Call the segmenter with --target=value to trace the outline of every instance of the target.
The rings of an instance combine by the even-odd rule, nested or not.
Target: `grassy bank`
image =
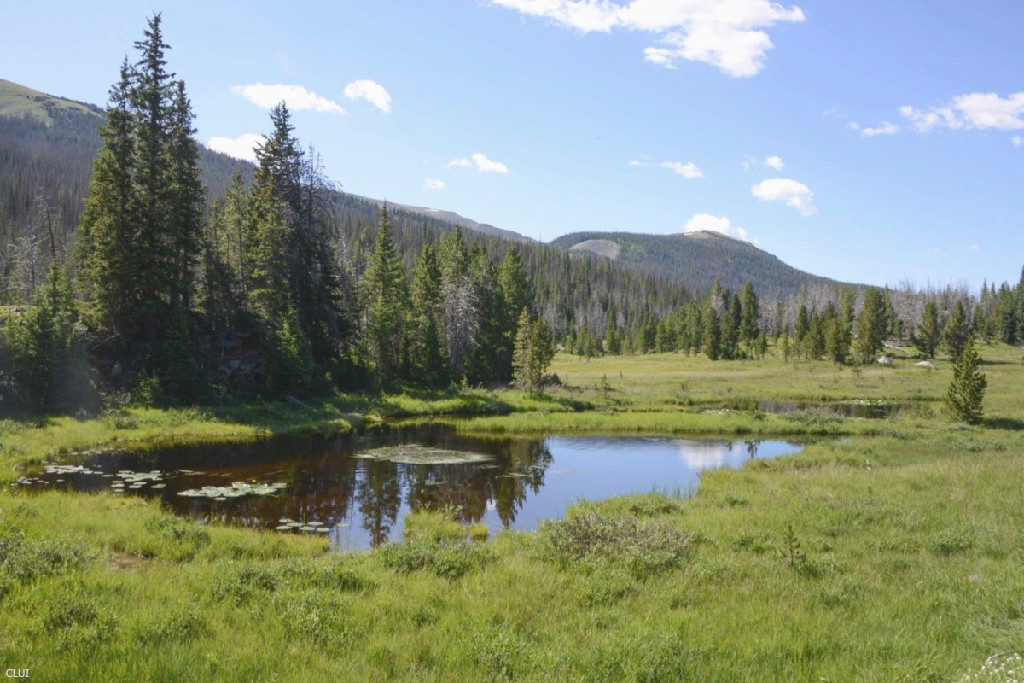
[[[821,427],[846,436],[811,445],[798,457],[752,461],[743,469],[706,472],[694,499],[636,496],[573,508],[568,518],[533,533],[504,533],[484,544],[445,541],[445,532],[365,554],[330,555],[324,541],[185,522],[139,499],[121,495],[26,494],[5,485],[0,502],[0,665],[27,669],[36,680],[199,679],[632,680],[953,680],[978,670],[990,655],[1024,649],[1024,532],[1019,523],[1024,462],[1019,445],[1024,408],[1019,349],[982,349],[990,384],[983,426],[951,424],[936,404],[950,378],[949,367],[837,369],[825,363],[715,363],[675,356],[583,361],[559,356],[555,369],[564,385],[546,397],[479,391],[460,397],[405,396],[366,405],[367,413],[426,413],[433,401],[480,401],[521,411],[459,423],[471,431],[566,431],[766,434]],[[183,416],[161,411],[127,411],[135,428],[66,419],[4,422],[4,471],[25,460],[122,440],[241,438],[324,425],[343,430],[356,423],[351,398],[321,405],[251,408]],[[775,416],[725,407],[747,400],[808,400],[916,400],[914,407],[886,420],[839,419],[817,411]],[[441,529],[443,518],[410,526]]]

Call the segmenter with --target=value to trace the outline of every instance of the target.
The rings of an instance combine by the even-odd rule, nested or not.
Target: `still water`
[[[493,534],[504,528],[532,530],[543,520],[561,518],[571,504],[583,499],[597,500],[635,492],[693,493],[703,469],[739,466],[751,458],[770,458],[800,452],[801,445],[780,441],[720,441],[649,437],[568,437],[480,439],[457,435],[449,424],[380,428],[365,434],[325,438],[280,438],[245,444],[187,446],[146,452],[107,453],[87,459],[80,471],[69,470],[31,473],[21,483],[29,488],[60,487],[78,491],[112,490],[122,495],[158,496],[167,508],[192,519],[297,533],[300,522],[307,532],[326,534],[336,550],[363,549],[403,538],[402,520],[411,510],[456,507],[465,522],[484,522]]]

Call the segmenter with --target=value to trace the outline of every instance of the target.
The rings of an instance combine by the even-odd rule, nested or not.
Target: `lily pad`
[[[265,496],[278,493],[279,488],[271,484],[252,484],[244,482],[234,482],[229,486],[205,486],[199,489],[190,489],[179,492],[178,495],[188,497],[203,497],[221,500],[240,498],[251,495]]]
[[[409,444],[400,446],[388,446],[365,451],[356,455],[357,458],[411,465],[445,465],[476,464],[492,461],[495,457],[487,454],[428,447],[416,444]]]

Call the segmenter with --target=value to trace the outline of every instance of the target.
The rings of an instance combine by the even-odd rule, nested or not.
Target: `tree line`
[[[393,238],[387,205],[381,209],[362,272],[354,271],[331,213],[332,191],[314,151],[301,149],[284,102],[271,111],[272,130],[256,151],[257,165],[251,185],[239,173],[220,199],[207,206],[199,168],[200,152],[184,82],[170,73],[158,14],[135,45],[139,59],[122,64],[100,132],[101,142],[72,251],[63,249],[63,231],[49,230],[49,270],[34,289],[33,306],[9,312],[2,348],[8,393],[35,408],[68,408],[80,403],[86,387],[97,378],[109,386],[134,389],[156,400],[191,401],[212,396],[284,395],[334,387],[374,389],[405,385],[441,388],[456,383],[516,383],[535,390],[551,354],[550,331],[536,316],[534,299],[517,247],[507,248],[499,263],[481,242],[468,243],[457,227],[436,245],[424,239],[409,278]]]
[[[277,397],[338,388],[357,391],[513,383],[529,391],[539,388],[556,346],[581,355],[658,352],[705,353],[711,360],[763,357],[772,339],[788,357],[829,358],[838,362],[869,362],[887,339],[906,340],[931,357],[942,343],[955,357],[967,336],[1017,343],[1024,337],[1024,284],[984,287],[978,300],[956,289],[941,292],[817,286],[788,298],[761,298],[749,280],[736,292],[715,283],[701,295],[667,279],[628,272],[607,259],[467,231],[340,193],[325,176],[314,148],[301,146],[284,102],[275,107],[254,170],[242,169],[226,180],[222,161],[214,193],[202,180],[203,151],[194,138],[193,115],[184,82],[170,73],[158,14],[150,20],[133,63],[126,59],[112,88],[82,212],[75,214],[68,192],[55,207],[45,196],[29,201],[25,182],[6,190],[7,231],[0,257],[4,312],[0,349],[0,390],[6,404],[68,411],[97,404],[96,388],[164,402],[214,401],[262,396]],[[39,181],[53,165],[16,166],[31,169]]]

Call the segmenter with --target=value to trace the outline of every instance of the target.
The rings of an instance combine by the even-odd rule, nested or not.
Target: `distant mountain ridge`
[[[683,234],[659,235],[624,232],[604,232],[589,231],[570,233],[553,240],[552,244],[571,251],[588,253],[607,258],[637,273],[659,277],[682,284],[692,291],[707,291],[716,276],[722,287],[737,292],[747,280],[751,281],[760,296],[783,296],[795,294],[805,285],[839,286],[840,282],[801,271],[788,265],[775,256],[748,243],[714,232],[698,232]]]
[[[54,113],[70,111],[102,119],[104,110],[96,106],[50,95],[0,78],[0,116],[11,117],[28,116],[52,126]]]
[[[388,202],[389,207],[394,207],[409,213],[422,216],[433,221],[439,221],[453,225],[457,224],[469,230],[492,236],[519,242],[535,242],[532,239],[514,231],[502,229],[489,224],[483,224],[450,211],[439,209],[400,204]],[[383,204],[385,200],[381,200],[353,195],[378,206]]]
[[[7,221],[4,232],[17,234],[25,221],[37,220],[31,215],[33,199],[39,191],[58,205],[60,219],[69,235],[76,225],[91,173],[92,160],[101,146],[98,130],[105,113],[100,107],[49,95],[0,78],[0,182],[14,177],[19,195],[0,191],[0,222]],[[837,281],[800,271],[752,245],[717,233],[651,235],[627,232],[586,231],[566,234],[548,243],[551,247],[604,258],[631,272],[682,285],[692,292],[707,291],[716,276],[723,286],[736,291],[750,279],[761,296],[793,295],[806,285],[838,286]],[[415,222],[432,229],[446,230],[457,224],[473,233],[524,244],[540,245],[535,240],[513,231],[474,221],[451,211],[389,202],[394,209],[393,221]],[[221,197],[236,172],[251,181],[254,165],[211,150],[201,145],[201,168],[210,198]],[[372,225],[383,200],[338,193],[333,202],[341,213],[339,220],[351,232],[359,225]]]

